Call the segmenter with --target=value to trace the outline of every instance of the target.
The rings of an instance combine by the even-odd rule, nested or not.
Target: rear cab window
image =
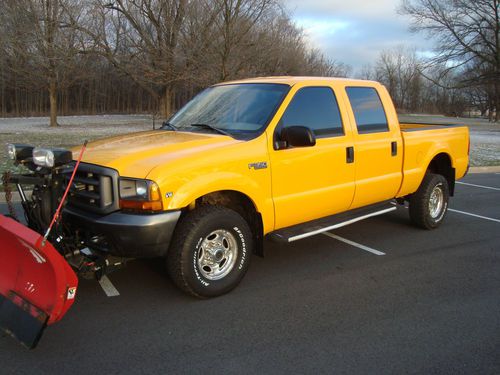
[[[389,129],[387,117],[382,103],[378,93],[375,88],[369,87],[346,87],[346,92],[350,102],[352,110],[354,114],[358,132],[358,134],[364,134],[382,132],[388,132]]]
[[[344,135],[343,124],[337,100],[332,88],[320,86],[321,87],[305,87],[298,90],[289,104],[279,123],[279,128],[293,126],[304,126],[310,128],[318,138]]]

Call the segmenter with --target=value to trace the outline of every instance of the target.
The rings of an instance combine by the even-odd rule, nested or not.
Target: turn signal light
[[[161,200],[159,201],[144,201],[124,200],[120,200],[120,207],[123,209],[128,209],[146,211],[161,211],[163,210],[163,206]]]

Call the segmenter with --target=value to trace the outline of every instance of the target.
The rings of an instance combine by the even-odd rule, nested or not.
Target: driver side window
[[[306,87],[299,90],[292,99],[280,121],[280,127],[299,126],[304,126],[310,128],[318,138],[343,135],[344,133],[341,116],[336,98],[332,89],[328,87]]]

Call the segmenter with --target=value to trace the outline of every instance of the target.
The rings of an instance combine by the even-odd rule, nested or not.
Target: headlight
[[[68,150],[64,149],[57,148],[53,149],[39,148],[33,148],[33,161],[36,165],[50,168],[60,166],[68,163],[72,161],[72,152]]]
[[[119,182],[120,198],[120,208],[156,211],[162,210],[161,194],[158,185],[154,182],[149,180],[126,178],[120,178]]]
[[[16,160],[16,149],[15,145],[11,144],[8,144],[7,147],[8,151],[8,155],[11,160]]]
[[[148,200],[148,182],[150,181],[144,180],[140,180],[120,178],[120,197],[127,199],[137,199]]]
[[[48,149],[35,148],[33,151],[33,161],[36,165],[46,167],[53,167],[54,165],[54,155],[52,151]]]
[[[20,162],[29,158],[32,157],[32,152],[34,147],[29,145],[23,144],[8,144],[7,147],[8,157],[12,160]]]

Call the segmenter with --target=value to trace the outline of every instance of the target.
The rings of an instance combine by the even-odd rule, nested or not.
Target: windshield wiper
[[[224,130],[221,129],[211,125],[202,123],[195,123],[197,124],[192,124],[189,126],[194,127],[198,127],[212,130],[219,133],[220,134],[232,137],[232,135]]]
[[[164,122],[163,122],[161,127],[159,128],[162,129],[168,128],[174,131],[178,131],[178,128],[173,125],[170,123],[166,121]]]

